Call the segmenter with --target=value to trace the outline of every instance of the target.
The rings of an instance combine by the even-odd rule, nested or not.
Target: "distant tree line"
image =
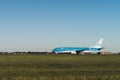
[[[35,52],[31,51],[25,52],[21,52],[17,51],[19,52],[0,52],[0,55],[4,54],[5,55],[18,54],[25,55],[29,54],[27,55],[32,54],[30,55],[34,54],[32,55],[37,54],[54,54],[51,52]],[[110,53],[113,55],[119,54],[120,56],[120,52],[118,53]],[[62,54],[64,54],[63,52]],[[65,54],[66,54],[66,53],[65,52]],[[70,53],[69,52],[69,54],[70,54]],[[98,52],[98,54],[99,54],[99,53]]]
[[[30,51],[26,52],[0,52],[0,54],[6,54],[4,55],[10,54],[8,55],[13,54],[26,54],[24,55],[29,54],[51,54],[51,52],[35,52]]]

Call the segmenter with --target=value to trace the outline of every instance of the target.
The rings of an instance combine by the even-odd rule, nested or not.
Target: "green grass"
[[[120,78],[120,55],[103,55],[105,56],[97,55],[84,55],[86,56],[78,55],[0,55],[0,80],[119,80]]]

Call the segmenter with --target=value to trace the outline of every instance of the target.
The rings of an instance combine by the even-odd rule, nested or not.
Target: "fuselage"
[[[90,52],[98,50],[98,48],[94,48],[84,47],[60,47],[53,49],[52,52],[57,53],[72,52],[75,51],[79,51],[79,52],[83,51]]]

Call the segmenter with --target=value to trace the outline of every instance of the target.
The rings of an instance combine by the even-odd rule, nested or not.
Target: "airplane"
[[[105,49],[102,47],[103,41],[102,37],[97,43],[95,46],[87,47],[59,47],[52,50],[52,52],[56,54],[61,53],[68,53],[75,54],[79,54],[82,53],[80,54],[88,53],[92,53],[97,54],[101,49]]]

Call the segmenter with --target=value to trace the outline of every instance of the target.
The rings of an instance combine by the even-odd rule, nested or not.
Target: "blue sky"
[[[50,51],[54,48],[56,47],[73,46],[81,46],[85,47],[86,46],[90,46],[95,44],[99,38],[103,38],[104,42],[103,46],[107,48],[103,51],[120,52],[120,36],[119,38],[120,32],[120,1],[118,0],[0,0],[0,51]]]

